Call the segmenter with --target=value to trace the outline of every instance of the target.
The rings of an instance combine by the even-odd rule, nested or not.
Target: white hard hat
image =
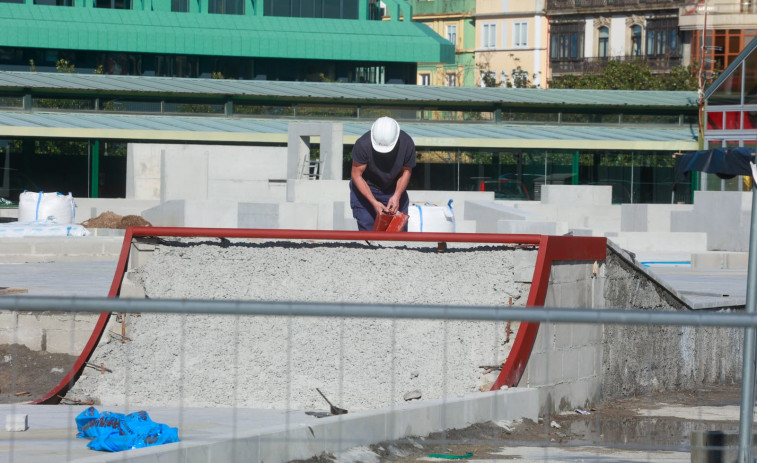
[[[399,125],[395,120],[389,117],[379,117],[373,124],[371,128],[371,142],[374,150],[381,153],[388,153],[394,148],[398,140],[400,130]]]

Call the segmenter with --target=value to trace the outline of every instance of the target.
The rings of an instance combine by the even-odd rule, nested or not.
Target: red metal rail
[[[538,246],[538,254],[527,306],[541,306],[545,301],[552,261],[587,261],[604,260],[606,256],[606,238],[562,236],[448,233],[370,232],[301,230],[152,227],[134,227],[126,229],[117,267],[108,296],[112,298],[118,297],[122,280],[126,270],[133,237],[197,237],[220,238],[255,238],[293,240],[374,241],[451,242],[506,244],[517,244]],[[517,386],[531,353],[538,329],[538,323],[528,322],[520,326],[510,354],[492,389],[499,389],[502,385]],[[36,404],[56,404],[61,399],[77,380],[103,334],[111,312],[102,312],[87,343],[71,369],[59,384],[43,397],[32,402]]]

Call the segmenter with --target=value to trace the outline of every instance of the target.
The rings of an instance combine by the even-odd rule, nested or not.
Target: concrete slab
[[[264,462],[272,463],[312,457],[324,452],[335,452],[396,438],[464,427],[479,422],[525,418],[534,420],[538,418],[537,390],[518,388],[501,391],[471,394],[461,397],[408,403],[398,406],[320,418],[308,414],[303,410],[285,410],[230,408],[151,408],[147,411],[153,420],[179,429],[180,443],[170,444],[115,453],[95,452],[86,447],[87,441],[76,437],[75,417],[88,406],[0,405],[0,414],[17,416],[23,414],[28,415],[29,428],[22,432],[0,431],[0,460],[33,463],[54,461],[99,462],[227,461]],[[95,407],[100,411],[129,413],[141,410],[127,407]],[[237,446],[254,448],[257,452],[237,452]],[[387,435],[387,429],[395,429],[392,436]],[[400,417],[403,426],[396,426]]]
[[[0,263],[0,286],[28,289],[25,295],[38,296],[70,296],[107,297],[117,264],[116,259],[107,261],[57,262],[16,264]]]

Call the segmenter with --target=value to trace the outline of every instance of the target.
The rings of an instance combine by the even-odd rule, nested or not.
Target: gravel
[[[104,405],[221,406],[329,410],[317,387],[337,406],[351,410],[371,409],[405,402],[457,396],[488,389],[498,372],[485,373],[484,367],[503,363],[516,336],[506,342],[505,323],[352,318],[200,316],[131,314],[127,318],[127,335],[132,341],[123,343],[113,338],[102,340],[90,362],[103,363],[112,373],[85,372],[66,397],[99,402]],[[143,285],[147,298],[301,301],[399,304],[506,305],[524,306],[529,284],[514,282],[513,267],[518,254],[536,251],[503,246],[448,244],[447,252],[438,253],[436,244],[397,243],[222,240],[179,239],[161,242],[143,265],[133,270],[132,279]]]

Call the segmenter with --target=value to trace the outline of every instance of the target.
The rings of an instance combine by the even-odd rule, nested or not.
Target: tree
[[[680,90],[695,91],[698,87],[696,72],[694,66],[675,66],[666,74],[653,74],[646,61],[640,60],[624,61],[610,60],[600,74],[572,75],[558,76],[549,82],[549,88],[598,89],[631,90]]]

